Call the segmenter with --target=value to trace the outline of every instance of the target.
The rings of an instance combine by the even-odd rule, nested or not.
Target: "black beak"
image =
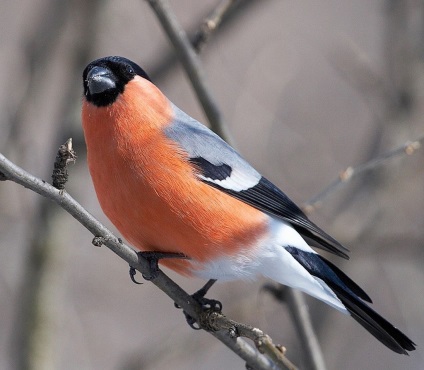
[[[102,67],[96,66],[89,71],[87,75],[87,83],[88,89],[91,95],[102,93],[106,91],[106,90],[115,89],[116,85],[114,77],[110,70]]]

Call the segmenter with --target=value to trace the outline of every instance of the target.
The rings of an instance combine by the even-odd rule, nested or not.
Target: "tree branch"
[[[275,364],[288,369],[296,369],[295,365],[290,362],[285,356],[286,348],[280,345],[274,345],[271,338],[260,330],[249,325],[239,323],[227,318],[220,313],[211,311],[203,317],[206,321],[203,325],[213,331],[225,329],[230,333],[230,337],[245,337],[251,339],[255,344],[260,353],[266,354]]]
[[[305,203],[303,204],[302,209],[308,214],[312,212],[321,205],[324,199],[357,176],[363,173],[371,170],[383,164],[387,161],[395,157],[414,154],[421,146],[424,141],[424,136],[422,136],[413,142],[409,141],[400,146],[381,155],[363,164],[353,167],[350,166],[341,172],[340,171],[339,177],[332,182],[320,192]]]
[[[220,136],[231,142],[231,135],[226,125],[224,124],[222,116],[212,95],[207,85],[203,70],[198,57],[188,37],[171,10],[167,1],[163,0],[148,0],[149,4],[156,13],[157,17],[171,42],[192,84],[200,103],[201,104],[210,124],[211,128]]]
[[[225,19],[226,15],[230,12],[235,5],[244,0],[222,0],[218,5],[212,12],[209,16],[205,18],[199,29],[196,33],[192,41],[192,45],[198,54],[207,42],[215,30],[220,26],[221,22]]]
[[[254,7],[258,7],[263,4],[255,0],[239,0],[224,15],[220,24],[214,29],[213,34],[216,39],[220,37],[222,38],[225,33],[225,29],[231,27],[235,22],[239,21],[249,12],[255,11]],[[177,56],[174,50],[169,48],[166,48],[158,52],[158,56],[155,61],[154,65],[150,66],[149,71],[149,75],[153,80],[157,82],[161,79],[165,79],[167,75],[172,70],[178,60]],[[201,30],[204,20],[209,18],[214,11],[209,11],[206,15],[202,16],[200,20],[196,20],[190,28],[186,32],[191,43],[195,48],[196,36]],[[201,50],[204,51],[206,44]],[[208,42],[211,41],[209,37]],[[200,50],[195,50],[199,52]]]
[[[222,315],[212,315],[209,311],[204,311],[196,300],[159,269],[158,275],[150,281],[166,294],[189,315],[195,319],[201,327],[212,334],[242,358],[253,369],[263,370],[288,368],[295,369],[278,348],[273,345],[269,337],[262,333],[259,329],[255,329],[228,319]],[[57,189],[46,182],[25,171],[10,161],[0,153],[0,179],[12,181],[43,196],[55,202],[70,214],[95,236],[96,245],[103,244],[144,275],[149,275],[150,265],[147,260],[137,255],[135,251],[124,243],[96,219],[65,191]],[[259,351],[271,355],[271,359],[261,354],[241,338],[242,336],[253,339]],[[266,342],[254,339],[261,337],[254,333],[261,333]],[[231,328],[243,328],[243,330],[234,332],[229,330]],[[278,357],[278,351],[282,353]]]
[[[288,306],[290,314],[295,325],[296,331],[300,338],[305,355],[304,362],[306,368],[312,370],[325,370],[326,367],[319,342],[312,325],[312,321],[308,309],[303,293],[280,284],[276,286],[276,285],[267,284],[263,288],[268,291],[280,302]]]

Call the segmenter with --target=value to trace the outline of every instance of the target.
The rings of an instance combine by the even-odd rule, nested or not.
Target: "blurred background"
[[[241,154],[300,205],[325,188],[346,167],[359,165],[424,133],[424,2],[416,0],[297,1],[267,0],[243,0],[205,47],[201,57],[208,83]],[[107,249],[91,246],[92,235],[58,206],[15,184],[3,181],[0,186],[0,369],[90,369],[119,370],[156,369],[244,369],[244,362],[209,334],[191,330],[171,301],[150,283],[138,286],[130,282],[127,265]],[[2,0],[0,7],[0,151],[15,163],[49,182],[58,146],[71,136],[79,159],[71,168],[67,191],[106,225],[115,230],[100,210],[86,165],[85,146],[80,123],[80,107],[82,96],[82,71],[89,61],[107,55],[122,55],[139,63],[172,101],[199,121],[207,123],[189,82],[147,1],[137,0],[106,1],[70,0]],[[415,341],[419,348],[408,357],[394,354],[365,332],[354,320],[311,298],[307,300],[328,369],[423,369],[424,332],[424,150],[410,156],[402,155],[355,179],[323,200],[321,206],[310,214],[311,219],[352,250],[350,262],[327,256],[366,290],[375,301],[374,307]],[[240,282],[225,283],[215,286],[208,295],[222,301],[226,316],[259,327],[288,349],[288,357],[302,369],[302,348],[286,307],[262,290],[263,280],[254,283]],[[173,0],[170,6],[191,36],[220,0]],[[194,293],[204,282],[199,280],[188,280],[167,271],[186,290]]]

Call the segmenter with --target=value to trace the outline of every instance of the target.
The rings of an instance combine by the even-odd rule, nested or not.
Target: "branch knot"
[[[68,172],[67,167],[70,162],[75,162],[77,157],[75,152],[72,146],[72,138],[69,138],[65,143],[60,146],[54,163],[54,167],[52,175],[52,185],[57,189],[62,191],[65,189],[65,185],[68,180]]]
[[[222,313],[216,312],[216,311],[212,309],[202,311],[199,315],[199,324],[201,328],[207,331],[215,332],[221,330],[222,328],[220,319],[225,318],[225,317]]]

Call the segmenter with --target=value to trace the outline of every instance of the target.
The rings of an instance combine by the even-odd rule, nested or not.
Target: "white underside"
[[[258,245],[249,248],[248,252],[244,251],[240,254],[232,258],[225,257],[221,258],[202,266],[201,270],[197,269],[194,270],[195,275],[204,279],[217,279],[223,281],[227,280],[246,279],[253,279],[258,275],[262,275],[282,284],[298,289],[316,298],[321,300],[344,313],[348,313],[344,306],[331,290],[326,283],[308,273],[306,269],[298,263],[284,247],[291,246],[309,252],[315,253],[307,244],[299,234],[288,224],[278,219],[270,217],[270,227],[269,232]]]

